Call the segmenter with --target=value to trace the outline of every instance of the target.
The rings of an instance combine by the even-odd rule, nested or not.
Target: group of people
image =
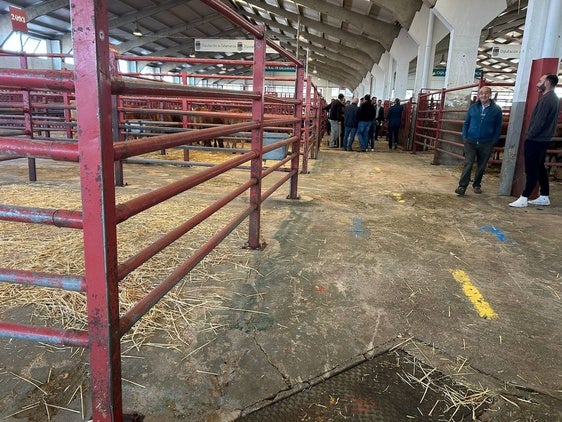
[[[399,99],[395,99],[394,104],[389,108],[385,120],[385,112],[382,100],[372,97],[368,94],[361,98],[355,97],[346,104],[344,94],[339,94],[338,98],[333,100],[327,107],[330,129],[329,148],[337,148],[341,146],[346,151],[353,151],[353,144],[357,135],[361,152],[374,151],[376,140],[380,137],[384,123],[388,123],[387,134],[389,151],[398,147],[398,135],[402,120],[403,108]]]
[[[524,152],[526,181],[525,186],[519,198],[508,205],[512,207],[523,208],[529,205],[544,206],[550,205],[548,174],[544,163],[548,146],[557,128],[560,101],[554,90],[558,83],[558,77],[554,74],[542,75],[536,86],[541,96],[534,108],[529,122],[524,145]],[[482,193],[481,185],[483,176],[493,149],[500,136],[502,127],[502,109],[491,99],[492,91],[489,86],[482,86],[478,92],[478,101],[471,105],[467,112],[462,131],[462,136],[464,143],[464,165],[455,193],[460,196],[464,196],[471,179],[472,169],[476,162],[476,168],[472,184],[473,192],[477,194]],[[531,201],[529,198],[538,185],[539,189],[539,196]]]

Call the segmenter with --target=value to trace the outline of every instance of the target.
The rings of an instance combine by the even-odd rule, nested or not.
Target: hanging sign
[[[446,68],[433,68],[432,75],[434,77],[445,77],[446,73]],[[474,76],[476,79],[480,78],[482,74],[482,69],[475,69]]]
[[[240,39],[220,39],[216,38],[206,39],[196,38],[194,41],[194,51],[199,52],[244,53],[254,53],[254,40]],[[266,49],[266,53],[275,53],[276,51],[267,45]]]
[[[14,31],[26,32],[28,31],[26,14],[25,10],[13,6],[9,6],[9,11],[11,24]]]
[[[495,58],[495,57],[504,58],[519,58],[521,53],[521,45],[512,45],[494,44],[492,48],[491,56]]]
[[[266,71],[271,72],[285,72],[294,73],[296,70],[296,68],[294,67],[272,66],[267,66],[265,69]]]
[[[432,75],[432,76],[437,77],[444,77],[446,73],[446,69],[444,68],[433,68]]]

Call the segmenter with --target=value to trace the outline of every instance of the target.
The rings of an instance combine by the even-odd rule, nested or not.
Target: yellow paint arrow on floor
[[[454,270],[452,273],[455,280],[461,283],[464,293],[473,304],[478,313],[480,317],[487,319],[497,318],[498,315],[492,308],[484,298],[480,292],[472,283],[468,275],[464,271],[460,270]]]

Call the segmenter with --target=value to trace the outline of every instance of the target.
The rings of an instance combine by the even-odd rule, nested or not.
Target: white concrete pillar
[[[416,70],[415,78],[413,88],[414,95],[416,98],[422,88],[429,88],[429,77],[430,67],[432,63],[431,59],[433,56],[433,49],[434,15],[429,7],[423,4],[419,11],[415,15],[409,30],[409,33],[418,46]]]
[[[433,10],[436,15],[450,30],[450,40],[445,81],[445,87],[463,86],[474,82],[474,73],[476,65],[481,29],[507,7],[506,0],[473,0],[469,2],[465,0],[438,0]]]
[[[374,84],[373,93],[378,99],[384,99],[385,79],[385,75],[382,69],[379,65],[375,64],[371,71],[374,77]]]
[[[383,93],[385,99],[389,99],[393,96],[394,66],[394,60],[391,54],[386,52],[381,59],[381,69],[382,67],[385,77],[385,82]],[[384,62],[382,59],[384,57]]]
[[[418,45],[406,30],[402,28],[394,42],[391,48],[390,53],[396,61],[394,84],[394,96],[405,100],[408,82],[409,64],[416,57],[418,50]]]
[[[547,22],[545,28],[544,45],[543,43],[542,57],[546,58],[551,57],[560,57],[562,48],[561,37],[562,4],[562,0],[550,0],[550,4],[548,8]]]
[[[510,195],[515,169],[516,161],[519,151],[519,145],[522,135],[522,126],[524,118],[527,94],[529,87],[529,83],[534,84],[538,81],[529,81],[532,61],[544,57],[543,53],[551,49],[550,45],[560,39],[560,23],[558,23],[557,34],[553,33],[552,28],[547,28],[552,13],[560,15],[560,9],[552,11],[552,6],[557,6],[560,0],[529,0],[526,14],[525,27],[534,29],[524,31],[520,59],[518,67],[506,140],[502,165],[500,175],[500,183],[498,193],[502,195]],[[560,57],[562,53],[560,45],[558,46],[557,56],[549,57]],[[554,40],[546,40],[547,35]]]

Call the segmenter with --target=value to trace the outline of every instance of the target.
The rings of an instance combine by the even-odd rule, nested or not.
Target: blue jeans
[[[466,139],[464,143],[464,152],[465,158],[464,165],[458,186],[467,187],[469,183],[473,165],[475,161],[477,165],[473,181],[473,187],[480,187],[483,175],[487,166],[488,161],[492,152],[495,142],[474,142]]]
[[[345,150],[353,148],[352,147],[352,145],[355,139],[355,136],[357,131],[357,127],[351,127],[345,126],[344,135],[343,145]]]
[[[367,148],[369,140],[368,136],[369,134],[369,129],[371,126],[372,121],[359,121],[358,124],[357,135],[359,139],[360,145],[361,150],[363,151]]]
[[[375,135],[375,131],[377,126],[377,122],[378,121],[374,120],[371,122],[371,126],[369,130],[369,134],[368,136],[370,149],[374,149],[375,147],[375,142],[376,140]]]

